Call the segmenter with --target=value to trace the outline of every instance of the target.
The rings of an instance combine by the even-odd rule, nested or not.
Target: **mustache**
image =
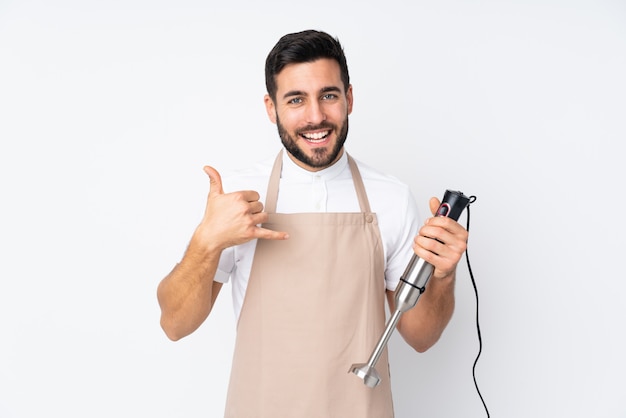
[[[300,134],[304,132],[318,130],[336,130],[336,126],[334,124],[326,122],[322,122],[322,123],[315,125],[308,125],[297,130],[296,129],[296,134]]]

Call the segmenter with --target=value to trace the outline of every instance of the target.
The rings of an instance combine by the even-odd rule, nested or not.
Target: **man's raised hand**
[[[221,249],[240,244],[257,238],[279,240],[287,239],[289,235],[285,232],[274,231],[257,226],[268,220],[268,214],[263,211],[263,203],[259,201],[259,193],[251,190],[228,193],[224,193],[220,175],[213,167],[205,166],[204,170],[210,180],[210,187],[204,217],[196,232],[200,234],[207,245]]]

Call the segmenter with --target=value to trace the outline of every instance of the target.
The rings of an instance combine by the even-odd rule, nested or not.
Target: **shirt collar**
[[[336,178],[342,174],[349,173],[348,166],[347,152],[344,150],[341,157],[335,164],[322,170],[314,172],[306,170],[293,162],[286,151],[283,152],[283,162],[281,175],[281,179],[286,179],[290,181],[309,181],[315,178],[320,178],[325,181],[329,181]]]

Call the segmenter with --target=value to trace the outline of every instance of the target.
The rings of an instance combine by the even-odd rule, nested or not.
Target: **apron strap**
[[[351,156],[347,153],[348,163],[352,172],[353,181],[356,191],[359,202],[359,205],[362,213],[372,213],[370,208],[369,203],[363,181],[356,163]]]
[[[282,160],[283,150],[281,149],[276,158],[274,164],[270,177],[267,193],[265,205],[265,212],[273,214],[276,213],[279,183],[282,170]]]

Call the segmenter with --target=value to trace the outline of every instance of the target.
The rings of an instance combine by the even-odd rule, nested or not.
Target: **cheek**
[[[347,103],[341,104],[335,104],[327,107],[324,111],[326,115],[328,120],[332,120],[336,123],[338,123],[346,118],[349,114],[351,110]]]
[[[281,124],[286,130],[291,131],[298,127],[298,123],[300,119],[298,116],[297,112],[289,111],[291,112],[278,112],[277,116]]]

